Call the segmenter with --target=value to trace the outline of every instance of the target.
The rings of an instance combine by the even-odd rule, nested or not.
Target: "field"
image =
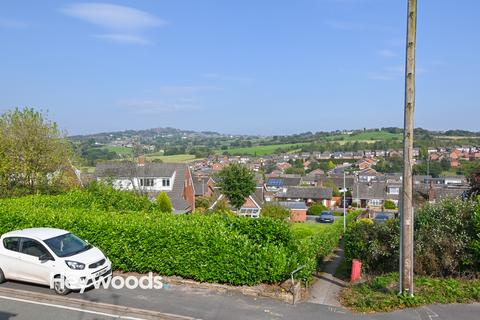
[[[352,142],[356,141],[363,142],[374,142],[380,140],[401,140],[403,135],[399,133],[397,134],[391,133],[387,131],[368,131],[357,134],[345,135],[337,135],[329,137],[328,136],[328,140],[336,141],[337,140],[342,140]]]
[[[260,146],[247,147],[237,148],[230,148],[227,150],[217,150],[216,153],[221,154],[226,151],[232,155],[249,155],[253,156],[258,155],[256,156],[270,155],[274,153],[279,148],[286,149],[295,148],[300,149],[305,143],[300,143],[298,144],[280,144]]]
[[[151,161],[157,159],[159,159],[167,163],[180,163],[189,162],[195,160],[195,156],[194,155],[186,154],[173,155],[169,156],[149,155],[147,153],[146,158],[146,160]]]
[[[120,146],[105,146],[103,148],[109,151],[114,152],[120,155],[132,155],[133,151],[133,149],[131,148]]]

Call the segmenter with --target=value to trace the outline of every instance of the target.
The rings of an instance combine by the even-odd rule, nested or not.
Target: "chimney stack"
[[[142,167],[145,166],[145,157],[146,156],[142,155],[138,157],[138,167]]]

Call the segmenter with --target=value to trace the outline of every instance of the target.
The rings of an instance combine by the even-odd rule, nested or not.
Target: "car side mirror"
[[[45,262],[50,260],[54,261],[53,257],[51,255],[47,254],[43,254],[38,258],[41,262]]]

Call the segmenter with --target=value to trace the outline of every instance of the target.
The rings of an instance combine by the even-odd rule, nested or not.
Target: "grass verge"
[[[414,278],[414,297],[398,294],[398,273],[392,273],[376,277],[364,283],[354,285],[343,290],[340,296],[341,303],[345,306],[357,312],[384,312],[435,303],[445,304],[450,303],[465,303],[480,302],[480,279],[469,280],[465,279],[441,278],[435,278],[418,276]]]

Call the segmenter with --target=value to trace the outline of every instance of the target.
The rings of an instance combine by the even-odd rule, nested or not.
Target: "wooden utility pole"
[[[416,37],[417,0],[408,0],[407,32],[406,55],[405,82],[405,102],[404,125],[404,162],[403,179],[402,202],[401,227],[400,282],[400,292],[413,295],[413,270],[414,266],[413,255],[413,184],[412,180],[413,160],[413,145],[415,90],[415,59]]]

